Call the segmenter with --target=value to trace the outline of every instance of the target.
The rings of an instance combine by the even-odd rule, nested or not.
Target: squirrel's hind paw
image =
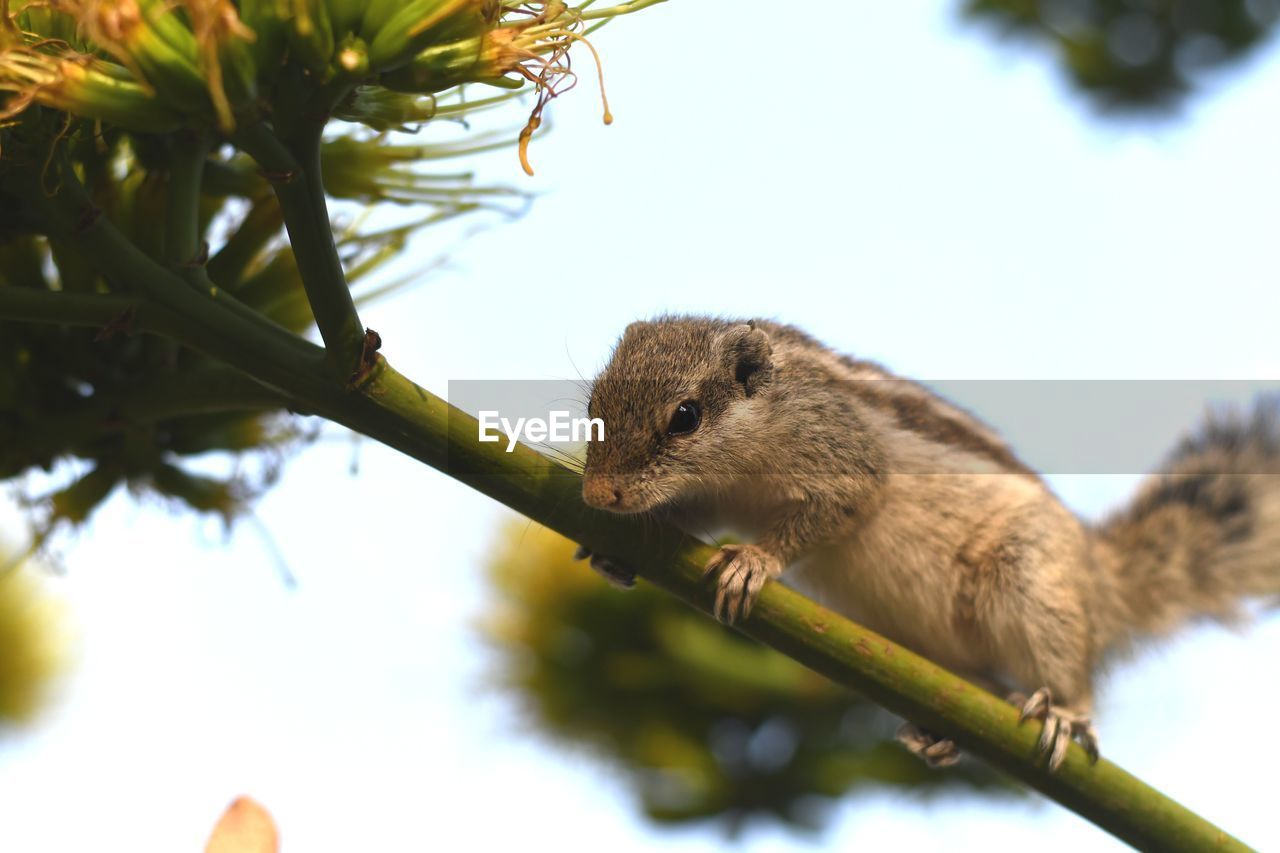
[[[1052,705],[1052,693],[1048,687],[1042,687],[1028,698],[1018,693],[1008,696],[1010,703],[1020,707],[1020,723],[1032,718],[1040,719],[1044,723],[1038,746],[1039,754],[1048,756],[1048,767],[1051,772],[1056,771],[1065,758],[1069,743],[1074,739],[1080,743],[1094,763],[1100,757],[1098,733],[1087,715],[1066,710]]]
[[[636,574],[612,559],[594,554],[585,546],[579,545],[573,556],[573,560],[580,560],[589,559],[589,566],[613,586],[626,590],[634,588],[636,581]]]
[[[749,615],[755,600],[768,580],[778,577],[782,570],[781,560],[758,546],[747,544],[724,545],[707,563],[703,576],[719,571],[714,609],[715,617],[726,624],[732,624],[740,618],[744,619]]]
[[[953,740],[936,735],[909,722],[904,722],[897,731],[896,739],[924,761],[929,767],[936,768],[951,766],[960,760],[961,752]]]

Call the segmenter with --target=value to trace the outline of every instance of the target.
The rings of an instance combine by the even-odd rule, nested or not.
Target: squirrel
[[[1245,599],[1280,595],[1280,477],[1251,475],[1280,473],[1280,436],[1274,404],[1259,403],[1250,417],[1216,416],[1174,450],[1161,471],[1145,482],[1129,506],[1096,525],[1079,520],[991,428],[921,385],[894,375],[877,364],[838,354],[795,327],[764,320],[740,321],[698,316],[666,316],[629,325],[589,391],[588,416],[605,422],[604,439],[588,443],[583,474],[583,501],[601,511],[654,514],[696,535],[719,529],[740,534],[744,543],[722,545],[705,569],[718,577],[714,613],[727,624],[747,617],[762,587],[787,571],[789,583],[825,605],[990,690],[1009,690],[1022,718],[1044,721],[1038,749],[1056,771],[1074,738],[1097,760],[1099,738],[1091,721],[1094,675],[1104,661],[1144,637],[1163,635],[1197,616],[1231,621]],[[954,742],[905,722],[898,739],[933,766],[952,764],[960,757]],[[623,557],[595,555],[580,547],[578,555],[620,587],[635,583]]]

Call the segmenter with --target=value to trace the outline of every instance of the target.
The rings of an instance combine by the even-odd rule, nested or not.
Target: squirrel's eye
[[[680,403],[676,408],[667,429],[668,435],[687,434],[697,429],[701,420],[701,411],[698,403],[692,400],[687,400]]]

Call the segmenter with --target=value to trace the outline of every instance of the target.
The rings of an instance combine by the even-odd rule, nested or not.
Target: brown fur
[[[1146,482],[1128,507],[1103,522],[1096,530],[1095,556],[1115,578],[1119,597],[1100,626],[1102,644],[1118,649],[1143,636],[1164,634],[1195,618],[1207,617],[1229,622],[1238,621],[1243,600],[1280,595],[1280,428],[1275,401],[1260,404],[1248,419],[1235,415],[1213,415],[1199,433],[1184,440],[1162,467],[1164,471]]]
[[[923,388],[872,364],[837,355],[792,326],[703,317],[669,317],[629,325],[591,392],[590,414],[605,420],[606,440],[588,445],[583,492],[589,502],[619,512],[660,512],[696,534],[730,530],[754,545],[721,552],[710,568],[719,572],[727,619],[747,612],[757,589],[789,565],[789,581],[834,608],[975,681],[1027,690],[1047,687],[1078,735],[1088,731],[1093,675],[1107,653],[1139,635],[1164,632],[1196,616],[1230,618],[1242,597],[1280,594],[1280,477],[1258,472],[1280,473],[1280,431],[1266,411],[1247,424],[1218,420],[1178,450],[1167,473],[1147,484],[1129,509],[1094,529],[1081,523],[989,427]],[[702,404],[703,424],[689,435],[665,435],[674,408],[686,399]]]

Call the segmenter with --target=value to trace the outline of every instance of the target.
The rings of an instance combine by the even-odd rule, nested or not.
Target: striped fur
[[[1093,529],[1074,516],[993,430],[962,409],[874,364],[838,355],[794,327],[769,322],[699,317],[665,317],[629,326],[591,391],[590,412],[606,421],[606,441],[589,444],[583,492],[588,503],[617,512],[661,513],[696,534],[732,533],[750,543],[717,556],[722,596],[744,615],[762,583],[788,567],[787,580],[848,616],[982,684],[1027,691],[1049,687],[1055,704],[1086,733],[1094,674],[1108,653],[1201,616],[1231,619],[1243,598],[1280,594],[1280,475],[1280,436],[1273,408],[1261,408],[1250,421],[1217,418],[1175,451],[1166,474],[1150,480],[1128,509]],[[685,436],[664,433],[677,404],[695,400],[704,412],[701,427]]]

